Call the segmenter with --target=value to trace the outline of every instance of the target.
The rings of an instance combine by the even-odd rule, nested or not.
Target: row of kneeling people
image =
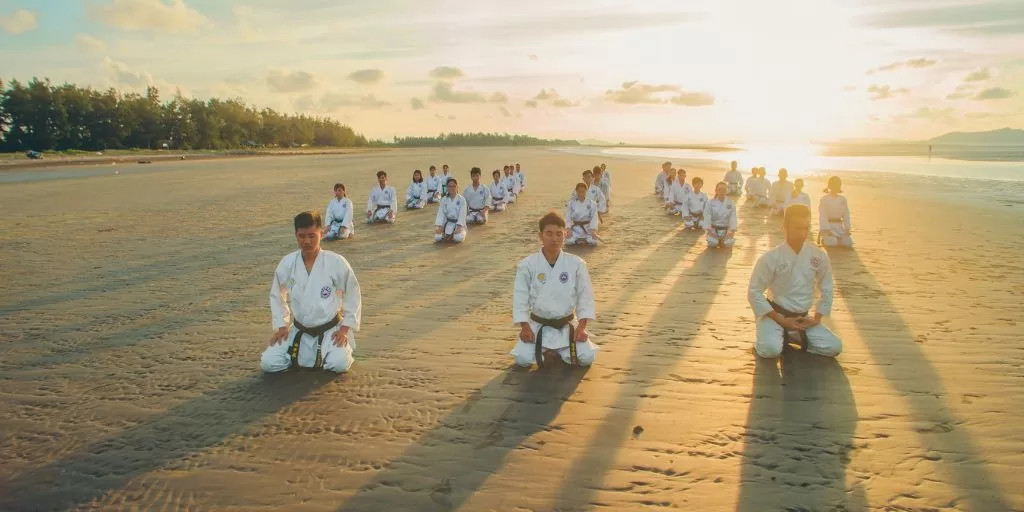
[[[471,184],[460,194],[457,180],[449,174],[446,164],[444,175],[435,177],[444,182],[441,192],[429,189],[419,170],[414,171],[413,181],[407,190],[405,210],[423,209],[427,204],[439,204],[436,223],[438,230],[436,240],[464,241],[467,225],[487,223],[489,212],[501,212],[514,203],[523,190],[525,183],[525,174],[516,169],[518,174],[510,172],[510,166],[505,166],[505,177],[497,169],[492,173],[493,183],[485,185],[480,182],[481,171],[477,166],[470,170]],[[344,184],[338,183],[334,185],[334,196],[327,205],[324,216],[324,240],[349,239],[354,233],[354,207]],[[372,188],[368,197],[365,215],[367,224],[382,223],[395,223],[398,208],[398,193],[389,183],[386,171],[377,171],[378,185]],[[431,174],[436,171],[431,165]]]
[[[324,225],[318,213],[305,211],[294,218],[295,234],[299,249],[283,257],[275,269],[270,290],[270,308],[273,332],[260,360],[263,371],[278,372],[300,367],[346,372],[354,362],[355,334],[361,327],[362,300],[359,282],[349,262],[342,255],[320,248]],[[512,325],[519,330],[509,354],[517,366],[546,365],[560,361],[572,365],[586,366],[594,363],[599,350],[588,329],[598,319],[594,291],[586,261],[562,250],[567,230],[566,220],[554,212],[542,216],[538,223],[539,250],[521,259],[516,267],[512,285]],[[810,208],[795,204],[784,213],[785,242],[758,257],[750,279],[747,298],[754,315],[752,330],[753,350],[761,358],[777,358],[786,347],[834,358],[843,350],[841,340],[820,322],[831,313],[833,297],[832,269],[827,252],[807,242],[811,221]]]

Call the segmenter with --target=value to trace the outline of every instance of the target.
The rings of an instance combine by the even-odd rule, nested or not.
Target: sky
[[[223,0],[0,0],[0,78],[26,81],[35,77],[93,87],[137,91],[154,84],[166,100],[177,91],[190,98],[241,98],[249,104],[281,111],[333,117],[371,138],[473,131],[520,133],[536,136],[656,144],[800,142],[855,139],[922,140],[949,132],[1024,126],[1024,0]]]

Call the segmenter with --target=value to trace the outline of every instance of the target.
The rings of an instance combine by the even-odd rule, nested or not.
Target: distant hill
[[[1024,129],[1003,128],[1003,129],[981,132],[952,132],[936,137],[925,142],[932,144],[984,145],[1024,145]]]

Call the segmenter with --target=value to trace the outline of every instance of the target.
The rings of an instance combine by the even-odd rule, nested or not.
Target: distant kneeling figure
[[[283,257],[275,271],[270,292],[270,305],[273,327],[275,331],[261,357],[261,369],[266,372],[278,372],[298,367],[319,368],[339,373],[348,371],[353,362],[353,350],[356,346],[354,332],[359,330],[361,315],[361,295],[359,283],[350,265],[344,257],[334,252],[321,249],[320,242],[323,232],[322,218],[316,212],[302,212],[294,218],[294,227],[299,249]]]
[[[435,223],[436,227],[434,238],[435,242],[450,241],[460,243],[465,240],[467,233],[467,200],[458,193],[458,184],[456,178],[449,178],[446,187],[447,193],[441,200]]]

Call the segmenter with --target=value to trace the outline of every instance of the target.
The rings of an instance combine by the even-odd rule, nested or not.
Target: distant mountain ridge
[[[995,130],[979,132],[952,132],[924,141],[933,144],[989,145],[1024,145],[1024,129],[1003,128]]]

